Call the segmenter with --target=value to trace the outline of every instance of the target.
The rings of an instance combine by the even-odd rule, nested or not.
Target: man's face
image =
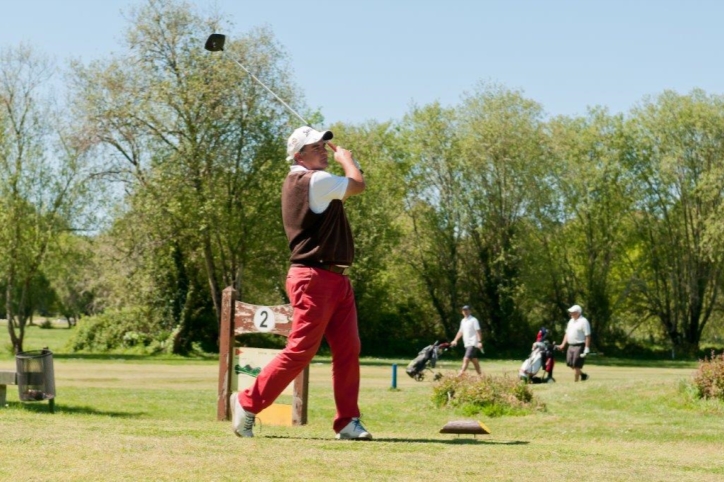
[[[470,310],[466,309],[464,309],[463,308],[462,313],[464,317],[468,317],[470,314]]]
[[[323,170],[327,168],[329,164],[328,161],[328,153],[326,148],[326,144],[323,140],[317,143],[305,145],[295,156],[296,163],[310,170]]]
[[[580,312],[576,311],[570,313],[572,318],[575,320],[577,320],[580,316]]]

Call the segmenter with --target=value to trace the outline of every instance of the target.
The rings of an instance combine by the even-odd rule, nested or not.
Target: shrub
[[[447,406],[459,409],[466,415],[470,416],[481,413],[491,417],[506,415],[524,415],[532,412],[545,410],[545,405],[537,400],[534,396],[529,385],[507,376],[495,376],[485,375],[478,377],[464,374],[460,376],[445,375],[433,386],[433,404],[439,408]]]
[[[39,328],[42,329],[51,329],[53,328],[51,320],[47,319],[44,320],[44,321],[39,324]]]
[[[152,353],[164,351],[170,345],[169,340],[170,332],[161,328],[165,321],[159,319],[149,310],[138,308],[129,308],[125,309],[108,311],[98,315],[82,318],[74,337],[69,340],[67,348],[71,351],[78,352],[101,352],[130,350],[141,353]]]
[[[693,383],[699,398],[724,400],[724,353],[717,355],[712,349],[711,358],[700,360],[698,368],[693,377]]]

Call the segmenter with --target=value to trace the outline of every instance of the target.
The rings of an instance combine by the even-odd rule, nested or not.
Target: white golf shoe
[[[336,435],[336,439],[365,440],[372,440],[372,436],[364,427],[358,418],[354,418]]]
[[[253,437],[253,427],[255,423],[255,414],[244,410],[239,401],[237,393],[233,393],[230,397],[230,404],[232,415],[232,429],[235,435],[239,437]]]

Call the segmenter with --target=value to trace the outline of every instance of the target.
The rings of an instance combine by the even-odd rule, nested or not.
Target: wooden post
[[[235,336],[247,333],[260,333],[259,329],[254,325],[254,316],[259,309],[270,310],[274,319],[274,327],[266,332],[272,334],[288,337],[292,328],[293,309],[291,305],[264,306],[248,304],[235,300],[236,292],[232,287],[228,287],[223,292],[221,309],[219,349],[220,353],[217,407],[217,420],[221,421],[230,419],[229,397],[231,392],[231,378],[234,374],[234,361],[235,357],[234,342]],[[308,401],[309,367],[307,367],[294,379],[292,402],[292,425],[305,425],[308,420]]]
[[[222,294],[222,299],[220,325],[219,354],[220,358],[218,382],[217,411],[217,421],[228,420],[230,416],[229,400],[233,369],[234,351],[234,318],[236,295],[236,290],[232,287],[227,287]]]
[[[309,366],[307,366],[299,376],[294,380],[292,406],[292,425],[303,425],[307,424],[308,416],[308,395],[309,373]]]

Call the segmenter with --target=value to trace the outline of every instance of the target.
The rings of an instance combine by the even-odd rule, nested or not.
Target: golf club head
[[[225,35],[216,33],[209,36],[205,44],[205,49],[212,52],[220,51],[224,51]]]

